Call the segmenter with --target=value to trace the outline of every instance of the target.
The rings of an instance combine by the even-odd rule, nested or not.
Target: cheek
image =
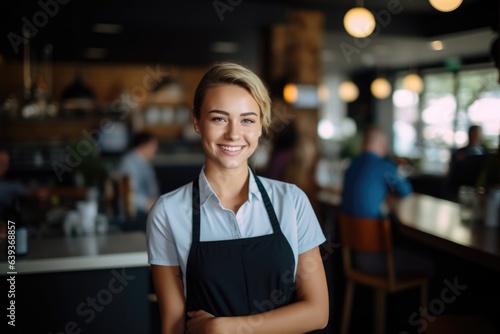
[[[247,141],[254,145],[257,145],[259,140],[259,133],[257,132],[253,132],[249,134],[247,134]]]

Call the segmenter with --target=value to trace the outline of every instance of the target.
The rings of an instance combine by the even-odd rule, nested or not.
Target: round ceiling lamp
[[[349,103],[354,101],[358,98],[359,94],[359,91],[357,86],[351,81],[345,81],[340,85],[338,89],[338,93],[341,99],[346,102]]]
[[[361,7],[356,7],[351,9],[345,14],[343,22],[346,30],[351,36],[359,38],[363,38],[368,36],[374,31],[376,23],[375,19],[373,15],[370,11],[365,8]]]
[[[423,91],[423,80],[418,74],[412,73],[406,75],[403,79],[403,87],[408,90],[413,92],[419,94]]]
[[[450,12],[456,9],[462,4],[463,0],[429,0],[430,4],[436,9],[442,12]]]
[[[299,91],[297,85],[291,83],[287,83],[289,84],[286,84],[283,90],[283,97],[284,101],[291,104],[295,103],[298,99]]]
[[[372,82],[370,87],[372,95],[378,99],[383,99],[387,98],[391,94],[392,90],[391,84],[389,83],[387,79],[383,78],[377,78]]]

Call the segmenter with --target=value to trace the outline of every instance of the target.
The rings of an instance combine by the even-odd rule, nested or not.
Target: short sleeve
[[[298,254],[301,254],[310,250],[322,244],[326,240],[314,211],[305,193],[299,187],[293,186],[294,198],[294,205],[296,209],[298,248]]]
[[[179,260],[172,231],[165,210],[165,197],[161,197],[152,208],[148,216],[147,227],[147,238],[148,262],[151,264],[167,266],[179,266]]]

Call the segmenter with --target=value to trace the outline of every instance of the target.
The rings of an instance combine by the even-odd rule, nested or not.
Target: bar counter
[[[400,232],[409,237],[462,258],[478,263],[495,270],[500,271],[500,228],[486,227],[481,221],[473,224],[462,222],[460,218],[460,209],[459,204],[425,195],[413,194],[401,200],[394,206],[396,214],[401,222],[400,227]]]
[[[59,238],[35,240],[29,240],[29,253],[23,258],[17,258],[15,266],[18,274],[60,272],[120,268],[126,268],[148,266],[147,260],[146,241],[144,233],[138,232],[131,232],[108,235],[92,235],[73,238]],[[8,270],[4,255],[0,265],[1,275],[5,275]]]
[[[29,240],[29,254],[25,257],[16,259],[14,271],[8,267],[5,255],[1,258],[0,266],[2,278],[0,285],[3,292],[16,291],[8,298],[15,303],[15,322],[18,333],[148,333],[150,329],[150,305],[148,301],[150,290],[150,270],[147,262],[146,241],[144,232],[135,231],[131,232],[118,232],[107,235],[92,235],[77,237],[63,237]]]

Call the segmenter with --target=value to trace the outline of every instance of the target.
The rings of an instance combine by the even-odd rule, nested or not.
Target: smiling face
[[[201,134],[203,148],[206,155],[206,168],[231,169],[247,168],[247,161],[257,148],[262,129],[260,108],[258,104],[246,89],[236,85],[221,85],[209,89],[206,93],[201,109],[200,117],[194,119],[194,124]]]

